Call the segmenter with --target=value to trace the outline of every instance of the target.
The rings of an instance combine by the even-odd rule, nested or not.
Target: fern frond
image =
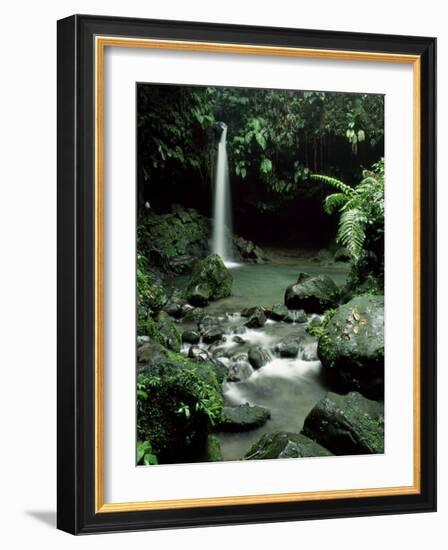
[[[347,195],[341,192],[339,193],[334,193],[326,197],[324,203],[324,209],[326,213],[331,214],[335,209],[344,205],[347,201]]]
[[[327,184],[335,188],[346,195],[350,196],[354,194],[354,190],[352,188],[341,181],[335,178],[323,175],[317,174],[310,174],[310,178]]]
[[[366,218],[361,210],[356,208],[352,208],[343,211],[340,219],[338,233],[338,241],[342,243],[347,249],[350,255],[356,260],[358,259],[362,251],[365,238],[365,232]]]

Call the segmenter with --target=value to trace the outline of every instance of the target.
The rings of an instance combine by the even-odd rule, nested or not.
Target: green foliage
[[[192,87],[182,86],[140,85],[137,90],[138,112],[137,121],[139,157],[139,177],[141,184],[154,185],[174,176],[189,172],[194,174],[205,183],[211,177],[212,159],[208,145],[211,140],[208,130],[212,128],[215,122],[213,111],[215,89],[207,87]]]
[[[372,171],[364,170],[362,182],[352,188],[341,181],[328,176],[313,174],[309,178],[321,181],[337,189],[338,192],[328,196],[325,200],[324,207],[329,214],[338,208],[340,215],[339,226],[337,240],[346,247],[353,260],[357,262],[366,250],[369,243],[365,243],[369,232],[371,241],[383,239],[384,229],[384,160],[382,159],[373,165]]]
[[[339,152],[345,157],[342,176],[351,178],[359,163],[352,160],[383,143],[384,99],[381,95],[282,90],[154,85],[139,85],[138,93],[139,204],[144,204],[146,197],[175,186],[182,188],[191,182],[204,188],[212,183],[217,144],[221,130],[218,121],[224,121],[228,126],[228,152],[232,176],[258,189],[252,205],[266,211],[266,205],[275,202],[277,208],[297,197],[311,192],[310,187],[302,185],[311,172],[334,170],[336,164],[340,172]],[[316,186],[313,193],[321,193],[321,186]]]
[[[137,441],[137,465],[154,465],[158,464],[157,456],[153,452],[152,447],[150,441],[146,440],[147,441]]]
[[[313,322],[315,318],[309,321],[307,325],[306,330],[309,334],[317,338],[318,339],[324,335],[327,326],[329,322],[335,314],[338,308],[331,308],[326,310],[319,323]]]
[[[146,326],[148,318],[155,317],[167,302],[166,290],[160,277],[155,270],[150,267],[148,260],[142,252],[138,251],[137,254],[136,279],[137,287],[137,334],[146,334]]]
[[[166,351],[166,356],[160,358],[140,371],[137,381],[137,428],[138,440],[151,441],[153,451],[162,463],[180,458],[189,459],[191,453],[202,453],[206,438],[211,429],[220,419],[223,405],[221,390],[213,366],[208,363],[196,363],[178,353]]]

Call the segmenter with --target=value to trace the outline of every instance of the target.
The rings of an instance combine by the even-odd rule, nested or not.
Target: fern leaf
[[[320,181],[329,185],[336,188],[340,192],[346,195],[350,196],[354,194],[354,190],[352,188],[341,181],[335,178],[323,175],[317,174],[312,174],[309,178],[315,180]]]
[[[340,218],[338,234],[338,241],[342,243],[347,249],[350,255],[356,260],[358,260],[363,248],[363,246],[365,239],[365,231],[366,219],[362,211],[356,208],[352,208],[343,211]]]
[[[326,197],[324,203],[324,209],[326,213],[331,214],[335,209],[344,205],[347,201],[347,195],[341,193],[334,193]]]

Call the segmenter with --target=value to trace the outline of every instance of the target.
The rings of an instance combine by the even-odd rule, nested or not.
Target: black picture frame
[[[58,392],[57,409],[58,420],[57,527],[72,534],[251,523],[424,512],[436,511],[436,170],[436,42],[435,38],[262,27],[77,15],[58,21],[58,170]],[[397,54],[419,56],[421,61],[421,133],[420,213],[421,221],[421,255],[420,376],[421,474],[419,494],[397,495],[258,504],[95,513],[95,380],[94,376],[95,290],[95,202],[94,39],[98,35],[236,44]]]

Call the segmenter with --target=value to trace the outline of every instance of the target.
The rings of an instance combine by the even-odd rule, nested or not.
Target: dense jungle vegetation
[[[137,463],[149,465],[182,462],[265,459],[384,452],[383,396],[384,392],[384,97],[380,95],[308,91],[139,84],[137,88],[137,373]],[[211,239],[217,224],[216,206],[218,159],[224,150],[233,226],[225,226],[225,237],[232,248],[232,262],[216,253]]]

